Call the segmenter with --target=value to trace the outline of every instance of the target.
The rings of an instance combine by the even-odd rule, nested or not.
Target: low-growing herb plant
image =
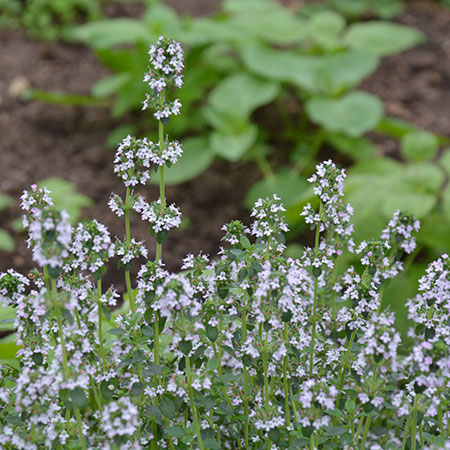
[[[343,201],[344,173],[331,160],[319,164],[310,179],[319,207],[308,204],[301,214],[315,233],[314,245],[297,258],[284,257],[286,225],[283,206],[278,196],[257,200],[252,210],[253,221],[248,227],[236,219],[223,227],[224,246],[214,260],[203,254],[186,256],[181,273],[168,273],[163,264],[163,245],[170,231],[180,224],[180,210],[166,202],[164,176],[166,168],[178,162],[182,151],[179,142],[168,140],[164,126],[180,111],[180,102],[170,96],[169,86],[182,86],[183,59],[180,44],[162,37],[150,49],[150,67],[145,79],[152,91],[144,100],[144,108],[154,108],[158,126],[158,142],[128,136],[119,146],[115,158],[115,171],[125,184],[125,194],[112,194],[109,207],[125,221],[125,238],[113,240],[105,226],[95,220],[72,227],[66,212],[55,209],[48,190],[34,186],[23,194],[24,223],[37,267],[27,278],[12,269],[0,275],[0,298],[5,306],[15,306],[19,365],[2,364],[0,386],[0,444],[6,449],[246,449],[449,449],[450,423],[448,386],[450,381],[450,258],[444,254],[431,264],[420,282],[418,294],[407,301],[412,326],[409,345],[403,344],[394,326],[395,316],[382,305],[384,284],[403,270],[404,256],[414,251],[419,223],[411,213],[396,211],[379,238],[354,243],[351,206]],[[110,310],[120,296],[114,288],[103,286],[102,278],[112,257],[118,258],[126,280],[125,310],[114,317]],[[148,221],[156,243],[156,259],[148,261],[146,245],[132,238],[129,216],[135,211]],[[160,198],[150,204],[134,190],[138,184],[146,184],[153,175],[160,179]],[[342,254],[352,252],[361,260],[358,266],[342,267]],[[131,267],[144,259],[136,278],[131,276]]]

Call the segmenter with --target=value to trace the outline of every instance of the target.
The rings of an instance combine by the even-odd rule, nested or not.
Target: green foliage
[[[0,229],[0,251],[5,251],[10,252],[14,250],[15,246],[14,241],[12,237],[7,230]],[[0,193],[0,213],[8,208],[12,203],[12,199],[8,196]]]
[[[51,192],[55,207],[61,210],[66,210],[70,217],[71,223],[77,223],[81,216],[83,207],[88,207],[93,205],[93,201],[88,197],[76,191],[75,184],[56,177],[50,177],[37,183],[38,187],[45,187]]]
[[[61,37],[65,25],[75,22],[83,17],[89,20],[98,19],[101,15],[101,0],[0,0],[0,26],[20,26],[26,29],[32,36],[47,40],[51,40]]]

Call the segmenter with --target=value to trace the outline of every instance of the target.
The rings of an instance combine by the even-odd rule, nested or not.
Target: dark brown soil
[[[123,223],[111,213],[106,205],[111,191],[121,193],[123,189],[119,180],[113,173],[113,152],[105,146],[106,138],[117,124],[113,122],[106,108],[92,107],[63,107],[34,102],[27,103],[20,100],[20,93],[26,86],[76,93],[89,93],[92,83],[108,74],[107,70],[100,65],[88,49],[80,45],[38,43],[19,31],[0,31],[0,156],[0,192],[10,195],[16,200],[15,206],[0,214],[0,228],[10,229],[11,222],[19,216],[18,198],[31,184],[46,177],[55,176],[74,182],[78,190],[94,200],[95,206],[85,211],[85,217],[94,217],[109,226],[113,234],[120,237],[124,235]],[[428,36],[428,42],[407,52],[384,60],[378,71],[363,84],[363,88],[380,96],[389,114],[405,119],[430,131],[446,134],[450,131],[450,115],[448,109],[450,102],[450,11],[426,1],[413,1],[399,20],[403,23],[416,26]],[[242,201],[247,190],[259,175],[253,167],[216,161],[209,170],[191,182],[167,189],[168,201],[176,203],[191,222],[189,229],[172,233],[164,248],[164,260],[169,269],[176,270],[186,253],[203,251],[214,254],[220,245],[221,226],[232,218],[248,219],[248,214],[242,206]],[[22,271],[29,270],[31,263],[29,253],[23,244],[24,236],[14,233],[17,247],[13,254],[0,253],[0,272],[12,267]],[[189,12],[197,15],[208,14],[217,8],[219,0],[167,0],[167,4],[177,7],[179,12]],[[152,254],[154,245],[148,234],[146,225],[136,221],[133,225],[133,233],[137,238],[146,240]],[[138,15],[138,9],[129,11],[123,3],[123,11],[113,10],[112,15]],[[156,188],[148,187],[146,193],[149,198],[156,198]],[[388,152],[390,143],[386,141],[384,151]]]

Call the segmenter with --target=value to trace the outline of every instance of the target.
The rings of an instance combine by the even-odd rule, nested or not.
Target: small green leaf
[[[84,391],[81,387],[77,386],[72,390],[70,392],[70,397],[73,405],[78,408],[80,409],[84,409],[88,404],[88,399]]]
[[[170,426],[165,428],[166,433],[175,438],[180,439],[185,435],[185,431],[183,428],[176,426]]]
[[[211,342],[215,342],[217,340],[219,332],[218,331],[217,327],[214,327],[209,324],[206,324],[206,334],[208,338]]]
[[[125,335],[125,330],[121,328],[113,328],[108,330],[108,333],[113,334],[111,335],[122,336],[124,333]]]
[[[147,362],[146,366],[149,372],[155,375],[161,375],[162,373],[162,368],[156,364],[150,361],[148,362]]]
[[[31,358],[33,361],[37,366],[41,366],[43,363],[43,357],[42,353],[38,352],[31,354]]]
[[[345,403],[345,409],[350,412],[354,411],[356,406],[355,403],[355,402],[352,398],[348,398]]]
[[[138,382],[137,382],[132,385],[131,390],[130,392],[132,396],[137,396],[141,395],[144,391],[144,386],[142,383]]]
[[[220,444],[214,439],[205,439],[203,442],[204,446],[206,449],[215,450],[221,450],[222,448]]]
[[[325,10],[317,13],[312,16],[308,24],[309,34],[316,44],[325,49],[331,50],[339,47],[340,43],[339,35],[344,29],[346,24],[344,18],[336,12],[329,10]]]
[[[279,443],[281,438],[281,434],[278,428],[272,428],[271,430],[270,428],[268,435],[271,440],[275,443]]]
[[[114,392],[114,385],[109,381],[102,381],[100,385],[100,392],[101,394],[106,400],[110,400],[113,396]]]
[[[175,403],[169,398],[165,396],[160,397],[160,409],[163,415],[164,415],[170,419],[173,419],[176,415],[176,410]]]
[[[192,341],[186,340],[182,340],[179,344],[180,351],[185,355],[187,355],[191,352],[192,348]]]
[[[208,361],[206,365],[206,369],[209,371],[213,371],[217,369],[219,366],[219,362],[218,358],[214,356],[210,359]]]

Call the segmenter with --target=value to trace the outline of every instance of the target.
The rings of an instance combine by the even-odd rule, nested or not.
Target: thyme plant
[[[182,48],[175,42],[161,37],[150,49],[150,67],[145,79],[152,91],[144,101],[144,109],[153,108],[159,125],[159,142],[127,136],[117,149],[114,171],[124,180],[124,195],[113,194],[108,205],[125,223],[125,237],[112,239],[106,227],[95,220],[72,227],[65,212],[54,208],[49,191],[34,186],[23,194],[24,223],[37,268],[26,277],[12,269],[0,275],[0,301],[16,309],[18,364],[2,364],[0,386],[0,447],[6,449],[181,449],[266,449],[450,449],[450,257],[444,254],[430,265],[420,281],[418,294],[407,301],[411,322],[410,343],[402,344],[393,313],[383,308],[383,285],[403,270],[403,257],[414,250],[419,223],[412,214],[397,211],[379,237],[356,244],[352,238],[352,207],[343,200],[345,173],[329,160],[318,165],[310,181],[318,198],[318,208],[308,204],[302,214],[315,233],[314,245],[297,258],[284,257],[286,225],[279,196],[257,200],[252,211],[253,223],[248,227],[236,220],[224,226],[223,246],[216,257],[187,254],[180,273],[171,273],[164,267],[162,247],[170,231],[181,223],[180,210],[165,200],[164,168],[176,163],[183,153],[180,144],[167,138],[164,126],[181,109],[179,100],[169,100],[171,86],[182,87]],[[110,312],[121,296],[113,287],[103,286],[102,279],[113,256],[117,258],[125,276],[124,308],[118,313]],[[148,260],[146,244],[131,237],[130,214],[134,211],[148,222],[156,243],[156,260]],[[150,204],[135,192],[135,186],[159,175],[161,196]],[[345,252],[357,253],[360,265],[344,268],[340,260]],[[131,267],[141,263],[137,277],[132,277]]]

